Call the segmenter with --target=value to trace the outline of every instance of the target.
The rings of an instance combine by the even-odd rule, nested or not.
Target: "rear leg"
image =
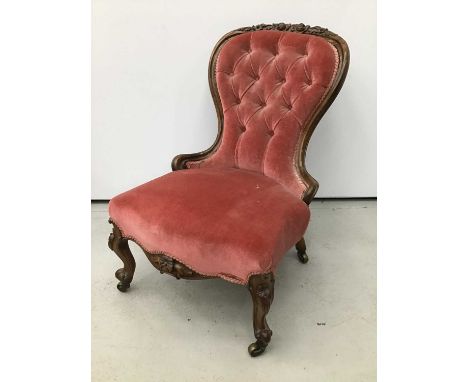
[[[304,263],[304,264],[308,262],[309,259],[307,254],[306,253],[306,246],[304,238],[301,238],[301,239],[296,245],[297,254],[300,261],[300,262]]]

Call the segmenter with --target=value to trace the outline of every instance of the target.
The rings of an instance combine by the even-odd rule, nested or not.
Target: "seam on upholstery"
[[[242,100],[245,94],[255,83],[255,81],[252,81],[247,87],[244,91],[239,98]]]
[[[265,174],[265,170],[264,168],[265,164],[265,160],[267,153],[269,145],[270,145],[271,140],[270,138],[264,148],[261,162],[261,166],[262,174],[266,176]]]
[[[285,112],[281,117],[274,125],[272,128],[273,132],[275,130],[277,125],[286,117],[289,112],[289,110]]]
[[[262,162],[261,160],[262,166],[261,165],[262,170],[262,173],[265,175],[264,167],[267,150],[271,141],[271,138],[267,143],[264,150],[263,149]],[[271,129],[271,131],[275,132],[277,126],[287,115],[290,111],[286,111],[281,117],[274,125]],[[303,126],[301,125],[300,125],[301,127]],[[268,124],[267,125],[268,127]]]
[[[299,125],[299,126],[302,130],[303,127],[303,124],[298,118],[295,114],[294,111],[291,111],[290,113],[295,119]]]
[[[263,153],[261,163],[261,171],[264,176],[265,174],[264,166],[265,164],[265,159],[267,151],[268,148],[271,141],[271,139],[269,139],[263,151]],[[266,120],[266,118],[265,114],[263,114],[263,118],[268,131],[269,130],[271,130],[274,134],[274,130],[270,128]]]
[[[243,58],[245,58],[248,54],[248,52],[245,53],[237,59],[233,67],[232,72],[234,74],[235,69]],[[218,58],[216,59],[219,59],[219,55]],[[221,54],[221,51],[220,52]]]
[[[260,76],[266,69],[270,64],[271,66],[271,62],[275,59],[275,56],[272,56],[265,64],[261,69],[259,67],[259,71],[258,75]]]
[[[292,100],[291,101],[291,107],[293,107],[296,102],[300,96],[301,97],[303,94],[303,92],[301,93],[300,91],[299,94]],[[302,91],[306,90],[304,89],[302,89]]]
[[[259,111],[263,109],[263,107],[259,107],[255,112],[251,114],[245,123],[245,125],[247,125],[253,116],[259,112]]]
[[[265,101],[266,103],[269,99],[278,89],[279,88],[282,86],[282,83],[279,83],[272,91],[269,96],[265,99]]]
[[[229,73],[223,70],[215,69],[215,74],[220,73],[222,73],[226,75],[231,75],[231,73]]]
[[[308,70],[309,70],[306,62],[304,62],[304,66],[303,67],[306,78],[311,82],[312,85],[313,81],[313,76],[312,71],[309,76]]]
[[[275,53],[279,54],[279,45],[282,40],[286,35],[286,33],[285,32],[281,32],[281,34],[279,38],[278,39],[277,44],[276,42],[277,48],[277,52]]]
[[[258,75],[255,73],[255,71],[253,67],[251,55],[249,55],[250,67],[252,71],[252,75],[254,76]]]
[[[252,72],[255,76],[255,72],[254,69],[252,65],[252,58],[250,52],[251,54],[252,50],[252,43],[253,33],[250,33],[249,46],[250,53],[249,53],[250,64],[252,71]]]
[[[270,259],[270,265],[268,266],[266,271],[260,272],[250,272],[246,277],[247,281],[245,283],[240,279],[235,278],[227,276],[222,273],[212,273],[214,274],[207,273],[203,273],[196,270],[179,259],[178,257],[163,251],[151,251],[141,244],[137,239],[130,235],[126,235],[121,227],[111,218],[109,218],[110,222],[116,225],[120,231],[123,239],[130,240],[139,246],[145,253],[157,255],[160,254],[171,258],[177,261],[185,266],[191,270],[203,276],[214,277],[218,277],[235,284],[244,285],[248,285],[249,278],[254,275],[260,274],[264,274],[272,272],[272,262]]]
[[[239,168],[238,157],[238,148],[241,138],[243,134],[240,134],[237,139],[234,152],[234,162],[236,167]],[[245,124],[241,121],[238,113],[239,109],[238,107],[236,110],[235,110],[238,121],[241,126],[245,126],[245,128],[247,128],[246,124]]]
[[[267,122],[266,117],[264,112],[263,117],[265,124],[266,125],[268,130],[271,130],[270,127]]]
[[[225,109],[223,109],[223,113],[225,113],[231,109],[236,106],[239,106],[236,104],[234,104],[229,106]]]
[[[276,60],[272,61],[274,62],[275,68],[277,72],[279,77],[282,78],[283,78],[283,76],[280,72],[278,68]]]
[[[309,51],[310,42],[313,41],[311,40],[313,39],[309,38],[305,46],[306,52],[307,54]]]
[[[305,88],[303,89],[301,90],[303,90],[302,93],[300,91],[299,94],[292,100],[291,101],[291,106],[292,108],[298,99],[300,97],[304,95]],[[303,123],[300,124],[303,125]]]
[[[289,105],[289,103],[287,102],[285,97],[283,88],[280,89],[280,90],[283,100],[286,105]]]
[[[294,62],[290,64],[287,69],[285,73],[285,77],[287,76],[289,72],[292,68],[302,57],[303,56],[300,56],[296,58],[296,60],[292,61]]]
[[[243,125],[241,126],[246,125],[241,120],[239,116],[239,108],[238,108],[235,110],[237,119],[240,125]]]
[[[232,92],[235,98],[237,99],[236,93],[234,88],[233,75],[230,79],[230,83]],[[222,103],[222,98],[221,101]]]

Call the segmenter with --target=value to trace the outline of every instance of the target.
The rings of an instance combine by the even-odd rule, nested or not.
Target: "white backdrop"
[[[317,197],[363,197],[376,196],[376,10],[374,0],[239,0],[233,1],[207,0],[189,1],[169,0],[93,0],[92,33],[92,199],[108,199],[116,194],[170,171],[171,160],[176,154],[195,152],[209,147],[216,137],[217,121],[207,81],[208,62],[213,46],[223,34],[238,27],[273,22],[300,23],[323,26],[341,35],[350,44],[351,64],[343,89],[313,134],[307,153],[307,169],[321,183]]]

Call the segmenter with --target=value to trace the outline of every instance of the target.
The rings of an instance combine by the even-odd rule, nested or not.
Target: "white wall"
[[[105,199],[170,171],[170,162],[175,154],[195,152],[207,148],[215,139],[217,128],[216,115],[209,90],[207,78],[208,60],[214,45],[223,34],[238,27],[261,23],[288,22],[323,26],[339,34],[347,40],[352,56],[347,79],[341,92],[313,135],[307,153],[308,170],[320,183],[319,197],[361,197],[376,196],[376,10],[374,0],[238,0],[234,1],[206,0],[191,1],[169,0],[93,0],[92,83],[92,199]]]

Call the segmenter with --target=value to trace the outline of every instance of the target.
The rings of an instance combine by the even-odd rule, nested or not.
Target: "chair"
[[[109,246],[123,262],[124,267],[117,270],[118,289],[123,292],[129,288],[135,271],[135,262],[128,245],[129,239],[140,246],[154,267],[177,278],[194,279],[222,278],[230,282],[248,286],[253,302],[253,326],[256,341],[247,348],[251,356],[262,354],[273,336],[266,319],[274,294],[275,273],[284,254],[295,244],[301,263],[308,262],[304,237],[310,216],[308,205],[318,190],[318,182],[307,173],[304,162],[308,141],[314,129],[339,92],[345,79],[349,63],[349,53],[346,41],[324,28],[281,23],[240,28],[227,34],[215,45],[209,64],[209,84],[218,115],[218,134],[211,148],[199,153],[177,155],[172,162],[172,172],[114,197],[109,204],[109,222],[114,226],[109,238]]]

